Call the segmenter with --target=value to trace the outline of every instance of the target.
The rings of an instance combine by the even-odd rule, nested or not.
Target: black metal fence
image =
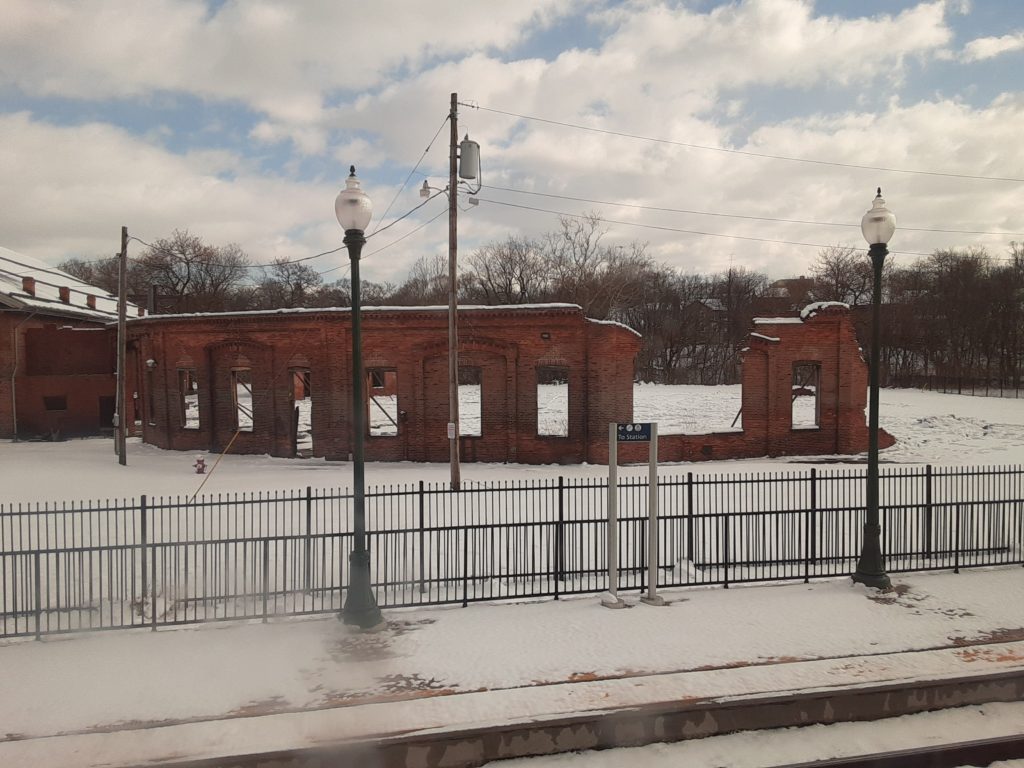
[[[1008,381],[998,378],[959,376],[921,375],[906,375],[902,376],[891,376],[885,385],[889,387],[922,389],[950,394],[958,394],[975,396],[1018,399],[1024,397],[1024,391],[1018,382]]]
[[[102,503],[0,505],[0,637],[32,635],[339,611],[343,601],[352,539],[350,494],[306,488],[305,492],[210,496],[195,500],[151,497]],[[465,484],[460,491],[423,483],[373,488],[365,499],[373,587],[382,608],[593,593],[606,590],[606,480],[561,478],[539,481]],[[660,587],[682,587],[834,577],[854,571],[863,527],[865,478],[861,470],[811,470],[807,472],[717,476],[667,475],[659,477],[659,542],[657,552],[647,552],[648,496],[646,479],[619,482],[619,590],[645,590],[648,556],[656,556]],[[1024,468],[934,469],[929,466],[884,469],[880,481],[883,546],[889,572],[1024,564]]]

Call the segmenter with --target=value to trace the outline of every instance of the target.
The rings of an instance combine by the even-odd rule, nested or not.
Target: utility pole
[[[457,166],[458,132],[457,93],[452,93],[450,107],[450,155],[449,202],[449,365],[449,413],[448,434],[450,445],[451,488],[458,491],[461,482],[460,471],[458,363],[457,296],[457,212],[458,172]]]
[[[121,248],[119,256],[118,296],[117,370],[115,428],[115,445],[120,465],[126,465],[126,373],[125,369],[126,353],[126,315],[127,249],[128,234],[126,225],[121,228]]]

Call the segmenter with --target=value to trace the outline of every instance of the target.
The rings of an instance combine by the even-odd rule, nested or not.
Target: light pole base
[[[853,582],[862,584],[869,587],[881,590],[890,590],[892,587],[889,576],[885,572],[877,573],[864,573],[859,570],[851,576]]]
[[[621,599],[617,595],[610,592],[606,592],[601,597],[601,604],[603,607],[615,609],[621,609],[629,606]]]
[[[367,552],[353,551],[349,556],[350,574],[350,581],[341,615],[343,622],[347,625],[357,626],[364,631],[378,631],[384,628],[386,624],[370,587],[369,572],[369,556]]]
[[[656,606],[666,606],[668,603],[659,595],[646,595],[640,598],[641,602],[647,605]]]

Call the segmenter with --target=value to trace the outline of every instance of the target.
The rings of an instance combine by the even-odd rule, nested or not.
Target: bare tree
[[[422,257],[415,262],[406,281],[393,293],[392,300],[399,305],[440,305],[448,303],[448,267],[447,256],[442,253]]]
[[[812,275],[814,279],[813,297],[817,301],[834,301],[847,303],[852,307],[870,304],[872,294],[873,274],[871,261],[865,254],[851,247],[836,245],[821,249],[812,268]]]
[[[175,230],[171,237],[159,239],[136,260],[136,267],[142,280],[147,284],[156,286],[161,295],[173,297],[177,300],[179,311],[222,311],[229,303],[231,293],[240,285],[247,275],[248,258],[238,246],[233,244],[220,247],[209,245],[187,231]]]
[[[471,300],[487,304],[517,304],[543,300],[546,284],[542,257],[537,243],[529,239],[510,235],[505,241],[485,245],[471,254],[466,261],[466,291]]]
[[[305,307],[312,303],[323,281],[319,273],[306,263],[290,261],[286,259],[276,259],[268,266],[263,277],[259,282],[258,290],[260,309]]]

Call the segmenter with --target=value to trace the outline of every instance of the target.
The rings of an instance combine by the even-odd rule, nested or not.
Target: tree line
[[[739,381],[740,355],[755,316],[791,315],[813,301],[840,301],[851,305],[862,344],[868,344],[873,271],[865,253],[838,245],[819,251],[808,276],[774,281],[763,273],[736,266],[708,276],[657,264],[645,243],[610,244],[600,217],[591,215],[581,218],[562,218],[557,228],[538,237],[513,236],[487,244],[461,258],[458,295],[460,304],[530,304],[558,302],[579,304],[589,318],[617,321],[636,329],[644,338],[636,369],[639,380],[666,383],[724,384]],[[995,257],[978,247],[941,250],[904,266],[888,261],[883,278],[882,382],[913,386],[929,376],[989,381],[1020,388],[1024,364],[1024,244],[1011,243],[1008,256]],[[281,259],[257,267],[237,245],[215,246],[184,230],[154,242],[128,266],[128,292],[134,302],[147,306],[155,296],[155,312],[209,312],[351,306],[350,284],[347,276],[328,283],[308,262]],[[363,305],[448,305],[448,271],[446,254],[419,258],[401,284],[360,282]],[[88,261],[72,258],[59,268],[114,294],[117,284],[117,258]]]

